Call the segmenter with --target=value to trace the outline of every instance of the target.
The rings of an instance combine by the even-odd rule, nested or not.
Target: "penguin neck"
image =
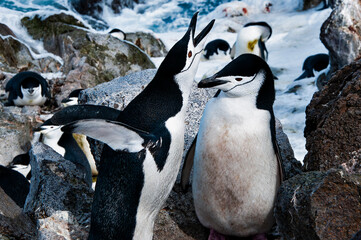
[[[185,111],[189,96],[191,83],[189,84],[183,84],[179,85],[178,82],[182,80],[173,75],[169,76],[161,75],[157,74],[144,90],[135,98],[128,105],[123,111],[123,113],[118,120],[137,128],[150,132],[164,123],[170,118],[181,112],[185,112]]]
[[[50,147],[58,153],[64,157],[65,153],[65,149],[58,144],[60,137],[58,136],[51,136],[43,134],[42,142]]]

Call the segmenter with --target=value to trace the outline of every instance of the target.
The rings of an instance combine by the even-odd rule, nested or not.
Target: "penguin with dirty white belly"
[[[242,237],[255,236],[265,240],[265,235],[272,227],[275,222],[273,215],[273,209],[276,196],[282,177],[282,173],[275,133],[275,117],[273,111],[273,105],[275,98],[275,94],[273,74],[265,61],[253,54],[243,54],[234,60],[217,73],[199,82],[198,87],[203,88],[214,88],[222,90],[207,103],[201,120],[196,142],[190,149],[183,168],[181,181],[183,188],[187,186],[192,163],[194,164],[192,190],[196,213],[201,223],[206,227],[211,229],[210,239],[223,239],[223,235]]]
[[[148,240],[152,239],[154,222],[158,213],[168,196],[175,182],[182,158],[184,142],[185,120],[186,109],[190,92],[202,53],[206,38],[214,23],[214,19],[197,35],[195,35],[197,16],[197,12],[192,18],[189,28],[185,34],[170,50],[160,66],[156,74],[143,91],[132,100],[114,121],[99,118],[79,120],[65,125],[61,130],[65,132],[83,134],[105,143],[102,154],[92,208],[89,239],[94,240],[131,239]],[[75,113],[67,117],[77,118],[76,106],[71,106]]]
[[[270,25],[265,22],[251,22],[244,25],[242,29],[238,32],[236,41],[233,46],[231,50],[231,57],[232,59],[236,58],[242,54],[247,53],[251,53],[256,55],[260,57],[267,62],[268,58],[268,52],[265,43],[271,37],[272,33],[272,29]]]
[[[6,84],[5,91],[8,92],[8,101],[4,106],[14,106],[37,105],[41,106],[50,98],[50,94],[48,84],[46,80],[39,74],[34,72],[27,71],[23,72],[17,74]]]

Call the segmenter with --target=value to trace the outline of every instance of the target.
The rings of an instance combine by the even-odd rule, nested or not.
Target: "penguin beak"
[[[193,16],[191,20],[191,22],[189,26],[189,30],[187,31],[191,31],[192,35],[192,36],[194,47],[198,46],[205,38],[208,34],[212,28],[214,24],[215,20],[213,19],[198,35],[194,38],[195,31],[196,29],[197,17],[199,12],[196,12]]]
[[[229,81],[217,79],[217,75],[216,74],[208,78],[206,78],[202,80],[198,83],[198,88],[210,88],[221,85],[228,83],[229,83]]]

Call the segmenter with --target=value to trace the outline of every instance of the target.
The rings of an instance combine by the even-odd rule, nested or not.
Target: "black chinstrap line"
[[[236,85],[230,89],[226,91],[223,92],[228,92],[239,86],[241,86],[249,83],[253,81],[254,81],[258,74],[256,74],[250,81],[240,84]]]

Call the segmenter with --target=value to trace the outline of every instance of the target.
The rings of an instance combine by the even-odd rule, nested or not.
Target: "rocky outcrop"
[[[333,10],[330,16],[322,25],[321,30],[320,39],[329,51],[331,68],[329,73],[332,73],[357,59],[361,57],[361,29],[360,25],[361,19],[361,2],[353,0],[338,0],[333,5]]]
[[[36,143],[32,148],[30,152],[32,174],[30,191],[24,207],[24,211],[35,218],[37,222],[37,229],[42,239],[86,239],[88,234],[90,223],[90,216],[93,193],[92,189],[88,187],[82,175],[73,163],[63,158],[51,148],[41,143]]]
[[[23,213],[21,208],[5,193],[0,186],[0,239],[5,239],[3,240],[12,239],[31,240],[36,239],[37,232],[36,231],[36,227],[34,223],[29,216]]]
[[[124,8],[133,8],[135,3],[143,2],[144,1],[134,0],[113,0],[109,1],[95,0],[71,0],[70,2],[75,9],[75,10],[81,14],[88,15],[90,15],[96,18],[100,15],[98,14],[103,11],[103,4],[108,7],[112,9],[114,13],[118,13]]]
[[[2,37],[9,36],[14,36],[12,37],[16,38],[16,36],[10,28],[6,25],[2,23],[0,23],[0,35],[4,36]]]
[[[361,199],[359,190],[361,186],[361,175],[357,174],[349,175],[345,172],[341,170],[331,170],[327,172],[309,172],[298,175],[284,182],[281,186],[277,199],[275,209],[275,216],[279,231],[284,239],[292,239],[299,240],[306,239],[311,240],[342,239],[349,239],[361,229]]]
[[[303,6],[302,10],[306,10],[316,7],[322,3],[323,3],[323,0],[304,0],[303,2]]]
[[[140,32],[137,32],[133,33],[126,33],[126,40],[131,42],[147,53],[150,57],[165,57],[168,52],[164,44],[160,39],[155,37],[153,34],[149,33]]]
[[[308,152],[304,160],[304,166],[306,171],[315,170],[320,170],[324,171],[332,168],[336,168],[342,165],[350,166],[356,164],[357,166],[355,155],[361,148],[361,137],[360,139],[361,126],[361,60],[351,64],[336,72],[322,91],[316,92],[306,110],[306,125],[304,133],[306,140],[306,148]]]
[[[89,32],[81,22],[72,16],[61,13],[62,14],[53,15],[43,19],[37,15],[32,18],[27,17],[23,18],[21,22],[27,29],[30,35],[35,39],[43,41],[45,49],[50,52],[61,57],[64,62],[61,70],[67,78],[56,81],[56,88],[53,92],[58,103],[64,98],[73,90],[79,88],[88,88],[96,85],[133,72],[155,67],[147,55],[136,46],[128,42],[120,40],[108,34],[100,34]]]
[[[39,114],[40,110],[39,106],[27,106],[23,108],[15,107],[4,107],[0,102],[0,139],[2,139],[0,142],[0,164],[6,166],[12,161],[14,157],[20,154],[27,152],[30,148],[30,144],[32,132],[32,128],[36,125],[38,120],[36,116]]]
[[[2,37],[0,35],[0,70],[6,72],[17,73],[20,71],[27,71],[29,70],[37,72],[57,72],[61,65],[58,61],[50,57],[48,57],[37,59],[33,57],[28,47],[18,40],[12,36]]]

